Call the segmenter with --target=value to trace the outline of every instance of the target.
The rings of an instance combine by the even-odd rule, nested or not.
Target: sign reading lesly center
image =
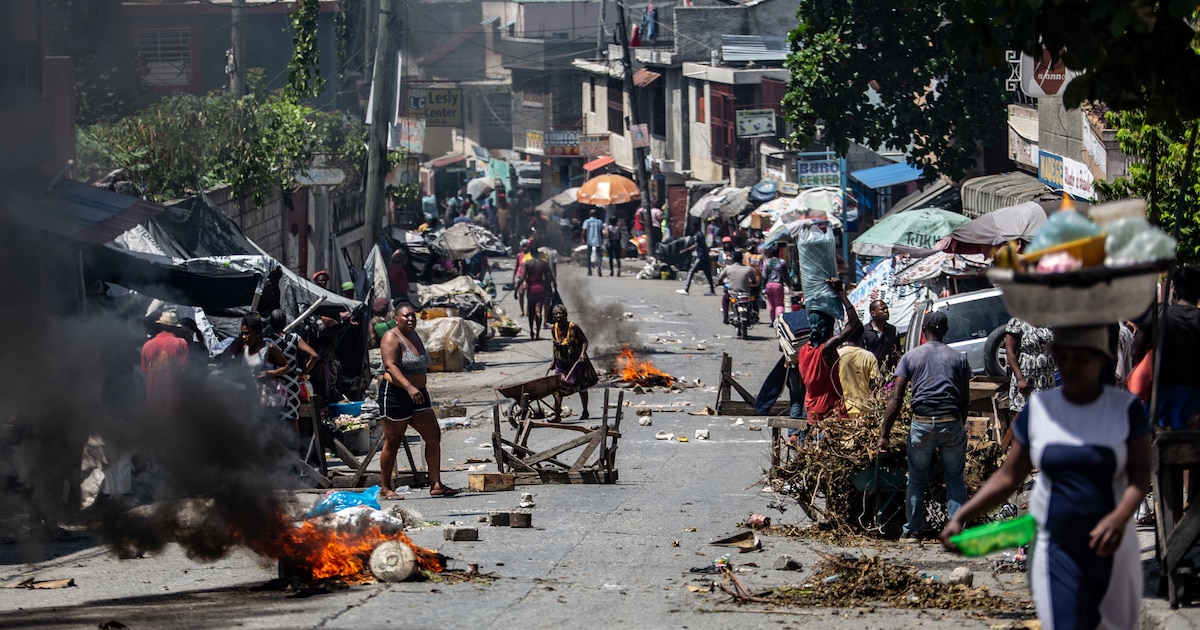
[[[424,119],[427,127],[463,127],[463,94],[461,89],[435,89],[413,88],[407,91],[404,116],[409,118]]]

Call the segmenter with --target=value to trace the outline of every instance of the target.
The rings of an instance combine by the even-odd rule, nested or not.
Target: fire
[[[438,552],[415,545],[402,531],[387,533],[376,523],[357,528],[324,528],[307,521],[294,526],[281,517],[278,527],[271,528],[274,533],[264,532],[258,535],[243,536],[245,544],[259,554],[276,559],[286,559],[310,568],[313,579],[340,578],[350,580],[365,580],[371,577],[367,563],[375,546],[388,541],[398,541],[412,548],[420,568],[437,572],[443,569]]]
[[[652,361],[640,359],[635,355],[631,347],[626,345],[616,358],[617,366],[616,373],[620,375],[622,381],[648,385],[670,386],[674,380],[672,376],[658,369]]]

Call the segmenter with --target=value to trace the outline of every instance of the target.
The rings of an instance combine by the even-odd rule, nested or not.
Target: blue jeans
[[[908,471],[905,508],[906,524],[903,529],[902,537],[921,537],[925,527],[925,498],[928,487],[928,475],[935,449],[940,451],[944,479],[947,489],[947,513],[952,518],[967,498],[964,478],[967,438],[963,422],[950,421],[937,423],[925,423],[913,422],[910,430],[907,447]]]

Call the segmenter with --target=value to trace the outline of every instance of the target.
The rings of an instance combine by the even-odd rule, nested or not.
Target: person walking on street
[[[929,471],[935,450],[939,450],[946,487],[948,517],[953,518],[967,499],[964,479],[967,439],[964,424],[969,401],[969,384],[971,369],[965,355],[941,342],[948,329],[948,319],[944,313],[935,311],[926,314],[922,330],[927,342],[903,356],[896,369],[893,389],[887,405],[878,445],[879,453],[886,451],[889,445],[889,433],[899,413],[907,385],[912,387],[912,421],[907,444],[908,471],[905,508],[906,522],[902,530],[901,542],[919,542],[926,524],[926,495]]]
[[[381,344],[381,352],[385,373],[379,395],[384,441],[380,457],[381,483],[380,499],[401,499],[395,491],[392,479],[398,450],[410,425],[416,430],[424,442],[430,482],[430,495],[436,497],[449,497],[458,494],[460,490],[444,485],[441,476],[441,433],[426,386],[428,369],[433,361],[416,331],[417,313],[410,304],[402,304],[395,310],[397,326],[386,333]]]
[[[1002,466],[948,522],[940,535],[943,546],[954,553],[960,550],[949,540],[967,525],[1010,499],[1035,467],[1039,471],[1028,506],[1038,525],[1029,572],[1033,602],[1043,628],[1137,628],[1144,580],[1134,516],[1150,487],[1152,461],[1151,430],[1141,404],[1130,394],[1102,384],[1112,352],[1108,325],[1083,327],[1058,327],[1051,350],[1061,377],[1061,388],[1033,393],[1012,425],[1013,442]]]
[[[900,358],[901,350],[898,333],[896,327],[889,323],[890,313],[887,303],[882,300],[873,300],[870,305],[870,319],[864,330],[863,347],[876,357],[880,369],[885,376],[891,374]]]
[[[619,276],[621,272],[621,261],[623,246],[623,226],[618,223],[618,218],[612,217],[604,228],[604,234],[607,253],[609,260],[610,277],[614,275]],[[614,274],[614,264],[616,270]]]
[[[692,242],[679,253],[692,252],[692,264],[687,277],[684,288],[676,290],[676,293],[687,295],[694,276],[698,270],[703,271],[709,285],[709,292],[704,295],[715,295],[715,286],[710,263],[709,250],[704,231],[696,228],[691,238]]]
[[[786,273],[785,263],[778,257],[778,246],[773,244],[768,249],[761,265],[760,273],[764,287],[764,291],[768,309],[769,321],[773,324],[775,320],[784,311],[784,277]]]
[[[189,351],[187,341],[183,338],[186,332],[174,310],[164,310],[153,326],[158,331],[156,335],[145,342],[141,349],[141,368],[145,379],[147,407],[152,415],[165,414],[184,388],[183,380],[188,363]]]
[[[598,216],[598,209],[593,208],[588,219],[583,222],[582,229],[584,243],[587,247],[587,259],[588,275],[591,276],[593,265],[596,270],[596,275],[602,275],[602,252],[604,223]]]

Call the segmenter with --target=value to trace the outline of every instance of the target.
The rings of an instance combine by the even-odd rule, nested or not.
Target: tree
[[[1085,102],[1101,102],[1118,111],[1142,110],[1150,124],[1178,119],[1191,121],[1200,117],[1200,54],[1196,46],[1196,25],[1200,9],[1195,1],[1107,0],[964,0],[949,6],[955,12],[949,13],[951,40],[955,47],[982,56],[997,66],[1002,65],[1005,50],[1015,49],[1040,58],[1043,46],[1055,56],[1060,56],[1068,68],[1082,73],[1070,82],[1063,97],[1065,107],[1074,108]]]
[[[81,125],[114,120],[133,112],[143,91],[144,66],[139,60],[131,32],[121,14],[121,0],[50,0],[46,5],[47,40],[51,54],[72,57],[75,79],[76,122]]]
[[[948,0],[933,3],[895,2],[887,0],[800,0],[797,12],[799,24],[790,34],[792,50],[785,64],[792,76],[783,104],[784,115],[796,126],[790,142],[799,146],[818,138],[844,156],[851,142],[908,151],[908,162],[923,169],[923,180],[932,180],[940,173],[959,180],[975,163],[979,147],[1002,140],[1006,108],[1002,72],[950,45],[946,17]],[[823,123],[825,129],[818,135],[818,125]]]

